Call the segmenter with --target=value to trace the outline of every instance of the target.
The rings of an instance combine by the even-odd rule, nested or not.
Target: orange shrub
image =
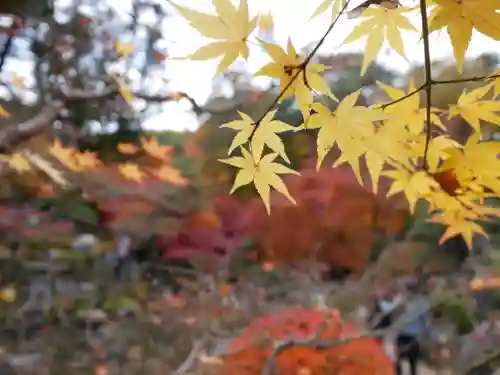
[[[269,357],[273,352],[275,340],[287,340],[301,338],[308,338],[320,331],[320,340],[332,340],[359,336],[360,332],[356,326],[342,321],[340,315],[337,310],[323,311],[298,307],[255,319],[232,343],[231,352],[225,359],[220,375],[260,375]],[[332,374],[381,375],[390,375],[394,374],[392,362],[386,355],[382,347],[375,339],[365,338],[354,339],[343,344],[335,345],[325,349],[320,349],[304,346],[293,346],[283,351],[276,362],[275,375],[328,375]]]
[[[266,213],[260,200],[254,204],[250,228],[254,236],[261,245],[260,256],[263,261],[283,262],[288,263],[312,257],[333,267],[345,268],[355,272],[364,269],[371,253],[376,233],[391,235],[401,231],[407,211],[398,209],[398,200],[389,200],[384,198],[385,192],[381,192],[378,196],[358,184],[352,172],[347,168],[321,168],[318,172],[312,167],[300,169],[301,176],[286,176],[285,182],[298,205],[292,204],[280,194],[272,194],[272,215]]]

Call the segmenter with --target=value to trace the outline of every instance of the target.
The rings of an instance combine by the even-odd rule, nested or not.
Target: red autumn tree
[[[299,374],[316,375],[341,374],[372,375],[379,374],[388,375],[393,374],[393,365],[378,342],[374,339],[366,338],[356,338],[361,333],[356,326],[342,321],[339,312],[335,310],[323,311],[299,307],[289,309],[253,320],[243,333],[232,342],[231,353],[227,356],[221,370],[221,374],[260,375],[267,361],[274,351],[275,341],[284,341],[292,339],[308,338],[319,332],[319,340],[331,341],[354,337],[344,344],[334,345],[326,349],[317,349],[311,346],[292,346],[286,349],[278,356],[274,373],[280,375],[295,375]]]
[[[350,169],[342,167],[332,168],[322,168],[317,172],[313,166],[300,169],[301,176],[288,176],[285,182],[291,194],[297,200],[297,205],[292,204],[280,194],[272,194],[272,215],[267,215],[261,202],[255,202],[252,208],[251,231],[260,244],[260,254],[262,259],[267,261],[291,263],[306,258],[314,258],[331,266],[359,271],[365,267],[371,253],[375,238],[379,235],[392,235],[398,232],[402,227],[406,211],[399,208],[398,200],[384,198],[386,191],[380,191],[378,195],[373,194],[369,189],[359,185]]]

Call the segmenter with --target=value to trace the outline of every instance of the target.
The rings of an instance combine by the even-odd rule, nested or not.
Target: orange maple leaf
[[[73,148],[64,147],[59,139],[55,139],[54,143],[49,149],[49,154],[51,155],[68,168],[74,171],[79,171],[79,166],[75,158],[76,150]]]
[[[118,166],[118,169],[121,174],[126,178],[134,181],[141,182],[145,175],[143,171],[141,171],[138,165],[134,163],[128,163],[122,164]]]
[[[136,145],[129,143],[119,143],[117,146],[118,151],[123,154],[133,154],[137,152],[138,151],[138,147]]]
[[[82,153],[75,154],[75,156],[79,165],[85,169],[94,169],[97,165],[101,164],[101,162],[98,158],[95,152],[86,151]]]
[[[189,183],[188,179],[184,178],[179,170],[168,165],[163,165],[157,170],[155,172],[159,179],[166,182],[170,183],[176,186],[183,187]]]
[[[153,137],[149,139],[149,140],[145,138],[141,138],[141,142],[142,146],[147,153],[151,156],[157,159],[163,160],[169,162],[171,159],[173,151],[173,147],[169,145],[160,145],[156,136]]]

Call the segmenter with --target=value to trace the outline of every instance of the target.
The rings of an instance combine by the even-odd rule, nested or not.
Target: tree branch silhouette
[[[281,90],[279,94],[269,107],[261,116],[256,122],[254,127],[249,137],[250,141],[254,136],[256,131],[260,125],[265,116],[277,105],[285,93],[292,85],[295,81],[306,69],[308,64],[317,52],[337,23],[340,18],[345,12],[351,0],[347,0],[337,16],[332,22],[324,34],[313,49],[307,56],[305,60],[298,66],[298,70],[292,77],[285,87]]]

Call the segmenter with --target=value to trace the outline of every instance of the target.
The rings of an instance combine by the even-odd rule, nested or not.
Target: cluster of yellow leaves
[[[294,127],[274,119],[275,110],[270,110],[258,120],[240,112],[241,119],[222,125],[237,132],[228,152],[239,154],[220,161],[239,168],[232,190],[253,182],[270,213],[270,188],[272,187],[294,202],[279,174],[297,173],[284,164],[289,162],[284,145],[278,133],[315,129],[318,133],[317,140],[318,168],[333,147],[341,151],[333,166],[346,163],[351,166],[359,182],[363,183],[359,164],[363,158],[368,168],[373,188],[375,192],[381,175],[393,180],[388,195],[405,194],[412,212],[417,201],[423,199],[429,202],[433,221],[445,225],[447,229],[441,241],[457,235],[462,235],[470,247],[474,233],[485,234],[477,221],[500,215],[500,210],[484,205],[485,197],[500,197],[500,142],[482,141],[481,122],[500,125],[500,79],[494,76],[478,89],[463,93],[457,103],[446,111],[430,108],[430,124],[427,124],[427,103],[421,103],[419,91],[411,81],[406,91],[378,83],[390,99],[387,103],[367,107],[356,105],[360,92],[354,92],[343,99],[334,111],[317,99],[319,93],[336,100],[322,76],[325,66],[310,63],[310,56],[300,56],[289,39],[285,50],[278,45],[257,40],[272,60],[255,74],[279,79],[281,91],[280,100],[294,96],[305,118],[302,125]],[[217,14],[206,14],[174,5],[180,13],[195,28],[205,36],[219,40],[203,47],[192,55],[191,59],[210,59],[223,56],[217,73],[224,71],[238,57],[248,58],[248,40],[257,20],[249,15],[247,0],[240,0],[239,9],[235,8],[230,0],[212,0]],[[428,2],[428,21],[430,33],[446,27],[453,45],[458,71],[462,70],[464,56],[474,30],[500,41],[500,0],[433,0]],[[385,42],[402,57],[406,57],[401,30],[419,32],[409,20],[408,13],[420,9],[401,6],[388,8],[374,5],[362,10],[361,20],[343,42],[349,43],[366,37],[366,49],[361,71],[362,75],[382,49]],[[448,118],[462,116],[474,130],[466,145],[459,144],[451,138],[441,120],[446,114]],[[345,9],[347,1],[323,0],[311,18],[328,11],[335,21]],[[441,132],[429,139],[427,131],[430,125]],[[270,15],[265,15],[264,24],[271,24]],[[485,99],[492,91],[494,99]]]
[[[87,151],[81,151],[73,147],[64,146],[57,138],[48,150],[49,155],[60,163],[59,167],[50,161],[27,150],[21,150],[8,155],[0,155],[0,162],[4,163],[9,169],[21,173],[29,173],[37,171],[41,171],[59,186],[64,187],[70,186],[68,179],[64,177],[64,170],[76,173],[94,172],[104,165],[95,153]],[[154,175],[157,179],[178,187],[186,187],[190,181],[184,177],[181,172],[171,164],[173,150],[171,146],[159,144],[157,137],[151,137],[150,139],[142,138],[139,146],[132,144],[118,144],[118,151],[124,154],[135,154],[142,149],[150,160],[145,165],[129,162],[118,165],[117,170],[126,179],[140,183],[149,175]]]
[[[118,165],[118,170],[122,176],[129,180],[135,181],[141,184],[148,173],[153,173],[158,179],[180,187],[185,186],[190,182],[183,177],[180,171],[171,165],[172,154],[173,150],[171,146],[159,144],[157,137],[152,137],[149,139],[143,137],[140,141],[140,147],[134,144],[128,143],[122,143],[117,146],[119,152],[130,155],[136,153],[142,149],[154,162],[154,166],[142,166],[133,162],[129,162]],[[72,147],[64,147],[59,140],[56,140],[49,150],[50,154],[71,171],[79,173],[94,170],[102,164],[95,153],[86,151],[82,152]]]
[[[61,172],[55,168],[52,164],[39,155],[26,150],[19,150],[10,155],[0,155],[0,161],[6,164],[9,169],[21,174],[29,172],[40,171],[46,175],[56,183],[61,186],[68,186],[68,181],[63,176]]]

